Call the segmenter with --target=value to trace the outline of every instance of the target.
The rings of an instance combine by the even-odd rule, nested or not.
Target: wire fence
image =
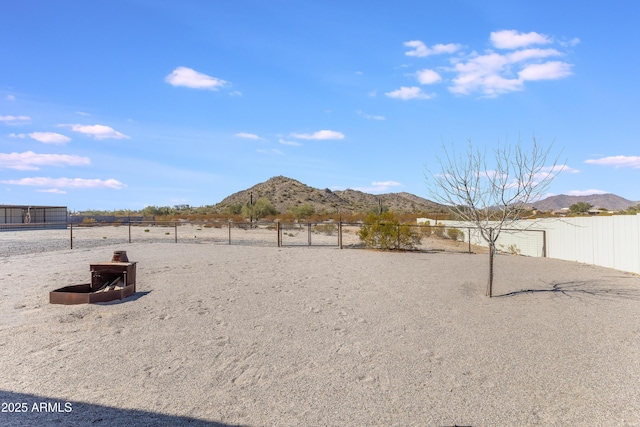
[[[4,256],[67,249],[79,249],[110,245],[133,243],[179,243],[292,247],[330,247],[355,249],[367,247],[359,236],[364,223],[324,222],[281,222],[273,221],[245,222],[133,221],[122,221],[79,224],[68,223],[65,229],[39,230],[18,225],[4,230],[0,235],[0,256]],[[487,243],[482,240],[479,230],[470,227],[401,224],[417,237],[413,250],[478,253],[488,253]],[[546,233],[541,230],[503,230],[496,244],[497,251],[509,254],[546,257]]]

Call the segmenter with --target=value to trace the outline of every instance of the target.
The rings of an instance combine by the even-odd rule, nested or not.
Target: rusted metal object
[[[118,299],[123,299],[134,294],[136,290],[136,262],[129,262],[125,251],[115,251],[111,262],[94,264],[90,264],[91,278],[91,283],[63,287],[50,292],[50,303],[70,305],[75,304],[106,302]]]
[[[129,262],[126,252],[127,251],[114,251],[111,262]]]

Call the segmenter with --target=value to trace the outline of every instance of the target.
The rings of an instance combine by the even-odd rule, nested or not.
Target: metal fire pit
[[[134,294],[136,290],[136,262],[129,262],[125,251],[115,251],[111,262],[94,264],[90,264],[91,278],[91,283],[63,287],[50,292],[50,303],[70,305],[75,304],[106,302],[118,299],[123,299]]]

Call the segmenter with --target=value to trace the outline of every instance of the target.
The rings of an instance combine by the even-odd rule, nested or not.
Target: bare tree
[[[540,199],[547,192],[552,181],[565,165],[558,165],[558,157],[551,159],[551,165],[547,164],[552,146],[543,148],[534,137],[530,147],[524,148],[520,138],[515,145],[499,146],[493,150],[493,158],[488,158],[486,152],[473,147],[470,140],[465,151],[457,154],[452,146],[449,150],[443,146],[444,158],[436,157],[439,171],[432,171],[426,166],[426,176],[429,196],[433,200],[444,205],[459,219],[473,223],[489,246],[489,274],[486,295],[492,297],[495,244],[503,228],[521,218],[530,203]]]

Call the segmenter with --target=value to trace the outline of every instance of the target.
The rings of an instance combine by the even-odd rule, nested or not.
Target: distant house
[[[68,211],[66,206],[39,206],[17,205],[0,205],[0,230],[46,229],[66,229],[67,225],[67,217]]]
[[[557,216],[561,216],[563,217],[567,215],[570,211],[569,208],[563,208],[556,210],[552,211],[552,214]]]
[[[590,215],[598,215],[604,213],[608,213],[610,212],[606,209],[598,207],[594,207],[588,210],[590,211],[586,212]]]

